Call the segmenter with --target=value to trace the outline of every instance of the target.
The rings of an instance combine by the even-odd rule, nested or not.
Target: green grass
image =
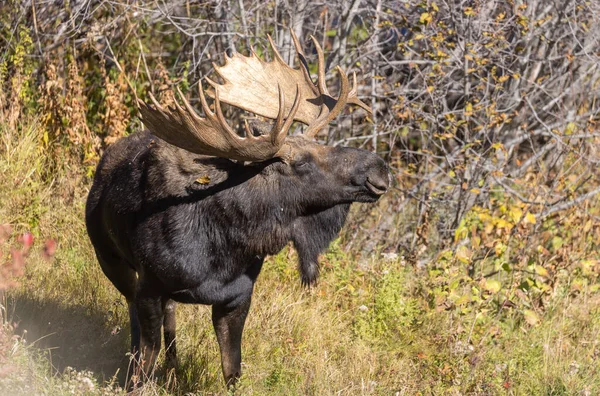
[[[545,310],[538,310],[539,323],[530,324],[523,317],[523,306],[499,308],[500,294],[472,290],[472,283],[452,283],[452,276],[442,282],[447,288],[469,293],[469,302],[463,304],[459,297],[449,306],[437,304],[440,271],[432,271],[434,263],[420,269],[399,259],[385,260],[377,254],[359,259],[338,240],[322,258],[322,272],[318,286],[310,290],[301,288],[293,249],[287,249],[267,261],[257,284],[243,339],[244,374],[238,393],[250,395],[311,395],[344,394],[371,395],[412,394],[600,394],[600,368],[600,292],[590,286],[574,292],[568,275],[546,298]],[[124,300],[102,275],[85,232],[83,217],[84,203],[89,182],[67,164],[53,165],[57,170],[51,179],[43,171],[49,166],[40,147],[38,130],[33,126],[20,132],[4,133],[0,139],[0,223],[11,223],[19,232],[30,228],[36,236],[36,244],[19,287],[7,293],[8,320],[19,323],[15,329],[4,327],[0,366],[11,368],[0,372],[0,394],[102,394],[122,392],[116,387],[127,368],[128,322]],[[158,380],[145,386],[141,394],[225,394],[217,348],[208,306],[178,306],[179,367],[174,377],[158,371]],[[45,238],[56,238],[59,247],[52,262],[44,259],[37,249]],[[21,340],[11,338],[13,334],[24,336]]]

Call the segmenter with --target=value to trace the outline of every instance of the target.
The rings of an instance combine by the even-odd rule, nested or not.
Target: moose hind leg
[[[245,322],[249,310],[251,299],[249,295],[243,302],[232,308],[225,305],[212,305],[212,320],[221,353],[221,359],[223,374],[228,387],[233,387],[241,375],[241,344],[242,334]]]
[[[134,302],[128,301],[128,305],[131,333],[131,358],[128,366],[127,375],[127,387],[130,392],[138,385],[139,373],[139,364],[140,355],[139,357],[140,343],[140,328],[137,310]]]
[[[165,363],[167,368],[176,368],[177,363],[176,340],[176,302],[170,299],[165,299],[163,302],[163,310],[164,314],[163,323],[163,330],[166,353],[165,356]]]
[[[140,326],[136,307],[134,302],[128,302],[128,306],[130,322],[131,332],[131,350],[132,356],[136,357],[139,351],[140,345]]]

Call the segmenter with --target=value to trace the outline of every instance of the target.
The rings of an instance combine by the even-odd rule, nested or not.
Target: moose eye
[[[305,173],[309,172],[312,168],[312,162],[310,156],[306,156],[308,157],[301,157],[294,161],[293,166],[296,171],[301,173]]]
[[[303,155],[301,156],[300,156],[295,160],[293,164],[295,168],[300,168],[305,167],[308,165],[312,162],[312,159],[310,155]]]

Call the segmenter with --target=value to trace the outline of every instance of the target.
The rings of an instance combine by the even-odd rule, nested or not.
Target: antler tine
[[[372,115],[372,110],[368,105],[361,101],[358,97],[357,83],[356,72],[353,72],[352,77],[353,81],[352,88],[349,93],[347,103],[349,103],[357,105]]]
[[[215,87],[215,100],[214,98],[215,113],[218,121],[224,132],[223,134],[230,143],[235,146],[239,146],[240,142],[243,138],[238,135],[229,125],[226,120],[222,112],[220,104],[218,88]]]
[[[293,104],[284,123],[283,118],[284,118],[285,100],[285,95],[283,90],[278,83],[279,99],[279,109],[277,118],[269,134],[270,135],[273,146],[280,147],[287,135],[287,133],[293,122],[301,101],[302,95],[299,86],[296,87],[296,92]],[[254,137],[246,119],[244,125],[247,136],[256,139],[260,137]]]
[[[208,105],[201,82],[199,82],[198,85],[198,92],[201,105],[203,111],[208,119],[214,120],[215,114],[213,113]]]
[[[272,128],[270,134],[274,143],[279,140],[279,135],[282,131],[281,127],[283,122],[283,118],[285,107],[285,98],[284,93],[279,83],[278,85],[279,103],[279,108],[278,115]]]
[[[326,95],[330,96],[329,92],[326,85],[325,76],[325,67],[324,54],[322,48],[314,36],[310,35],[311,38],[315,46],[317,52],[318,62],[318,75],[317,84],[319,91],[321,95]]]
[[[303,98],[302,97],[302,92],[300,88],[299,84],[296,84],[296,93],[292,108],[289,113],[285,123],[284,124],[283,129],[287,131],[291,125],[295,118],[295,115]]]
[[[164,108],[160,105],[154,96],[151,92],[149,92],[149,96],[151,100],[154,107],[159,111],[164,112]]]
[[[273,132],[275,140],[273,142],[274,145],[279,146],[283,141],[287,135],[287,133],[292,124],[302,98],[302,96],[299,85],[296,83],[296,93],[294,101],[291,109],[286,119],[284,124],[280,128],[279,132],[276,131],[275,126],[273,128]],[[285,107],[285,97],[280,87],[280,114],[276,123],[276,125],[280,125],[280,121],[283,116],[283,110]]]
[[[273,41],[271,36],[269,35],[267,35],[268,40],[273,51],[275,59],[280,63],[285,64],[287,64],[286,63],[281,56],[281,55],[276,47],[276,46]]]
[[[314,94],[318,94],[318,91],[311,79],[309,72],[308,65],[306,58],[298,38],[292,28],[290,26],[290,32],[296,51],[298,60],[301,66],[300,68],[307,83],[307,86],[311,88]]]
[[[286,134],[281,127],[283,122],[283,118],[285,107],[285,97],[280,85],[278,83],[279,101],[279,106],[278,115],[269,134],[274,145],[281,141],[280,137],[282,134],[284,138]],[[260,137],[255,137],[249,127],[247,120],[244,120],[244,125],[246,132],[247,137],[251,139],[257,139]]]
[[[200,120],[199,116],[185,97],[179,87],[177,87],[177,92],[183,103],[189,115],[196,120]],[[183,110],[176,100],[175,103],[177,107],[177,109],[183,112]]]
[[[346,104],[348,100],[349,90],[349,84],[347,75],[343,71],[340,66],[336,66],[336,70],[340,77],[341,87],[339,96],[335,105],[329,112],[325,112],[310,125],[304,133],[305,136],[312,138],[325,126],[339,114]]]

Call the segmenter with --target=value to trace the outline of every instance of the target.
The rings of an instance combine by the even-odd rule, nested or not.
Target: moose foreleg
[[[220,349],[223,374],[228,388],[233,387],[241,375],[241,344],[242,334],[246,318],[250,307],[251,298],[249,295],[248,298],[234,308],[216,304],[212,306],[212,320]]]
[[[163,313],[164,311],[163,327],[164,339],[166,352],[165,357],[165,363],[168,368],[176,368],[177,361],[176,354],[177,356],[176,347],[176,305],[175,301],[169,299],[167,300],[163,300]]]

